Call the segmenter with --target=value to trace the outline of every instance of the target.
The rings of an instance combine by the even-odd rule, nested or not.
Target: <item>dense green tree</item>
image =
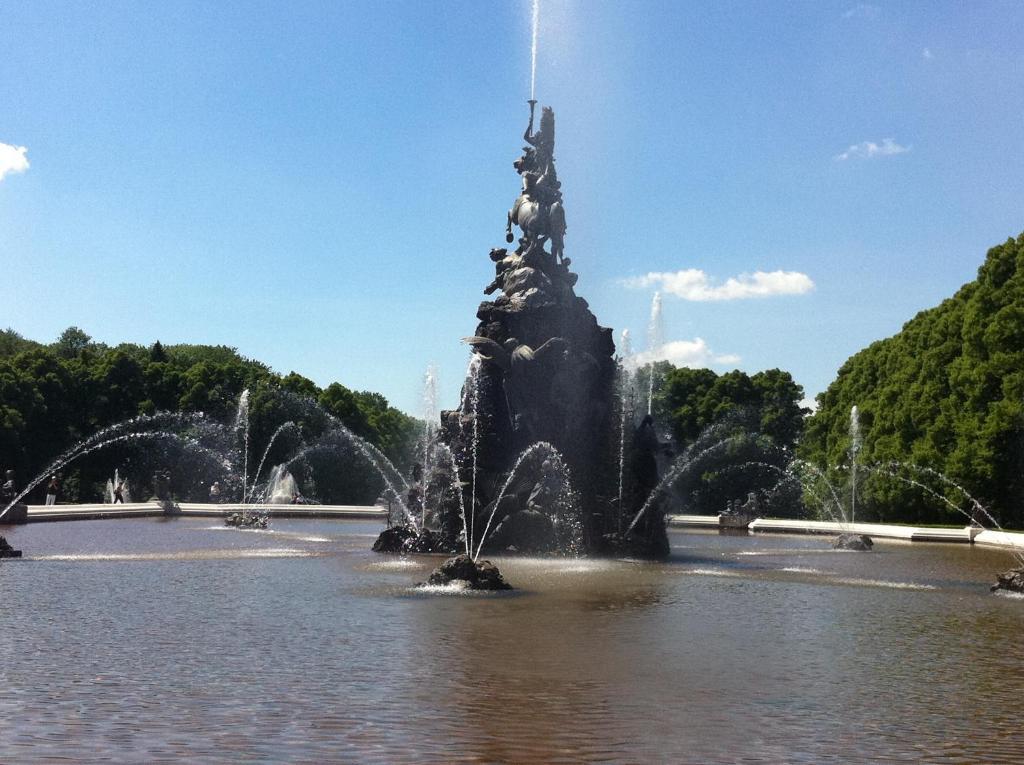
[[[5,330],[0,330],[0,358],[5,358],[13,356],[21,352],[42,347],[41,344],[23,338],[19,333],[9,328]]]
[[[0,333],[0,469],[15,468],[23,484],[48,466],[58,454],[109,425],[142,414],[162,412],[199,412],[227,424],[233,423],[241,391],[250,389],[250,472],[267,451],[263,479],[273,464],[290,458],[302,444],[328,440],[295,467],[306,482],[302,490],[329,502],[372,502],[380,488],[362,453],[344,438],[331,436],[331,415],[384,452],[394,462],[407,470],[419,427],[416,420],[391,407],[383,396],[368,392],[356,393],[335,382],[322,392],[312,381],[294,372],[283,377],[273,373],[265,364],[241,356],[235,349],[226,346],[121,344],[112,349],[93,341],[82,329],[71,327],[49,347],[23,338],[11,328]],[[104,483],[116,468],[131,471],[140,496],[147,493],[152,470],[175,465],[172,486],[178,495],[202,498],[210,481],[225,478],[223,462],[210,458],[210,453],[169,443],[142,450],[130,444],[113,445],[75,463],[63,474],[66,499],[98,500]],[[232,428],[189,433],[205,446],[240,453],[237,433]]]
[[[281,387],[303,398],[315,399],[319,393],[319,389],[313,381],[293,371],[281,379]]]
[[[150,347],[149,356],[150,361],[156,363],[165,363],[169,361],[168,355],[160,341],[158,340]]]
[[[55,343],[53,347],[58,356],[67,359],[75,358],[91,344],[92,338],[80,328],[72,326],[64,330]]]
[[[893,337],[874,343],[847,360],[836,379],[818,399],[819,410],[810,421],[800,452],[823,467],[829,466],[838,481],[847,474],[838,467],[849,463],[851,406],[858,405],[864,441],[858,462],[868,468],[896,461],[909,466],[895,472],[923,483],[957,507],[971,510],[964,494],[929,471],[938,471],[989,506],[1003,525],[1024,526],[1024,294],[1024,234],[990,250],[975,279],[936,307],[919,313]],[[926,491],[869,468],[858,504],[858,516],[906,522],[964,522],[965,517]]]
[[[370,436],[371,430],[368,413],[359,405],[359,401],[355,393],[339,383],[335,383],[329,385],[319,396],[319,403],[331,414],[336,417],[348,428],[357,435],[365,438]]]
[[[683,471],[675,488],[677,501],[686,512],[717,513],[723,510],[727,501],[743,499],[752,491],[767,505],[766,511],[778,516],[803,513],[799,487],[781,480],[792,450],[802,434],[804,419],[808,411],[800,406],[803,392],[788,373],[775,369],[750,375],[738,370],[720,374],[708,369],[676,368],[666,362],[659,362],[655,369],[656,392],[653,404],[655,421],[672,435],[677,454],[702,454],[689,470]],[[643,386],[649,379],[642,368],[637,378],[641,390],[636,397],[644,399]]]

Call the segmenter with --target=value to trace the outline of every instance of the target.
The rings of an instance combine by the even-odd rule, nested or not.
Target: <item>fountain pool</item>
[[[790,536],[737,537],[673,529],[669,561],[495,558],[518,590],[503,595],[413,590],[439,561],[436,556],[384,557],[368,551],[379,522],[278,520],[269,531],[229,531],[210,519],[174,518],[41,524],[4,528],[3,532],[28,558],[0,564],[3,618],[0,762],[184,761],[533,762],[1020,762],[1024,756],[1016,709],[1024,686],[1024,601],[987,593],[993,573],[1012,562],[1007,553],[964,545],[901,544],[879,539],[870,557],[830,550],[828,539]]]

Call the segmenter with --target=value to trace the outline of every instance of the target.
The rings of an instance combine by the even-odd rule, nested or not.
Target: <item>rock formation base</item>
[[[13,547],[8,543],[4,537],[0,536],[0,558],[20,558],[22,555],[22,551],[13,549]]]
[[[424,585],[446,585],[455,582],[464,582],[467,589],[480,590],[509,590],[513,588],[503,578],[499,570],[489,561],[473,561],[468,555],[462,554],[447,560],[432,573]]]
[[[867,551],[871,550],[873,546],[873,540],[868,536],[849,533],[838,535],[832,542],[833,548],[838,550]]]
[[[1000,590],[1017,593],[1024,593],[1024,567],[1018,567],[998,575],[997,581],[990,589],[994,592]]]

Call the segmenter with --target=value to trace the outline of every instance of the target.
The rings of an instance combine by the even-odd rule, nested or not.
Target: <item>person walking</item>
[[[50,480],[46,488],[46,494],[45,505],[50,506],[55,505],[58,492],[60,487],[58,479],[56,475],[52,475]]]
[[[119,503],[124,504],[124,481],[119,481],[114,490],[114,495],[113,504]]]

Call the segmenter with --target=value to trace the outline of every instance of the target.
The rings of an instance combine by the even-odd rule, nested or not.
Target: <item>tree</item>
[[[158,363],[164,363],[168,362],[169,358],[163,346],[158,339],[150,348],[149,357],[151,362]]]
[[[76,357],[90,345],[92,338],[81,329],[75,326],[71,326],[63,331],[54,345],[54,349],[58,356],[65,359],[71,359]]]
[[[23,338],[19,333],[9,328],[5,330],[0,330],[0,358],[10,357],[22,352],[35,349],[42,347],[39,343]]]
[[[373,433],[367,412],[360,406],[360,402],[355,393],[339,383],[331,383],[319,396],[319,403],[331,414],[339,419],[347,428],[360,437],[369,438]]]
[[[727,501],[741,499],[751,492],[759,494],[773,515],[790,515],[803,513],[799,489],[792,485],[780,485],[791,451],[802,434],[806,410],[799,405],[804,391],[787,372],[776,369],[759,372],[751,377],[738,369],[718,376],[713,370],[670,367],[664,374],[664,382],[655,399],[655,413],[663,412],[679,450],[696,456],[691,468],[683,472],[675,490],[689,512],[720,513]]]
[[[911,477],[966,511],[971,505],[954,483],[987,504],[1002,524],[1020,527],[1024,521],[1024,234],[989,250],[975,280],[936,307],[919,313],[893,337],[873,343],[847,360],[828,389],[819,396],[819,409],[810,421],[800,454],[829,470],[837,481],[845,480],[841,465],[848,461],[850,408],[856,404],[861,414],[863,445],[858,462],[867,466],[900,462]],[[882,474],[867,476],[863,494],[858,488],[858,517],[915,522],[964,523],[965,517],[922,489]]]

